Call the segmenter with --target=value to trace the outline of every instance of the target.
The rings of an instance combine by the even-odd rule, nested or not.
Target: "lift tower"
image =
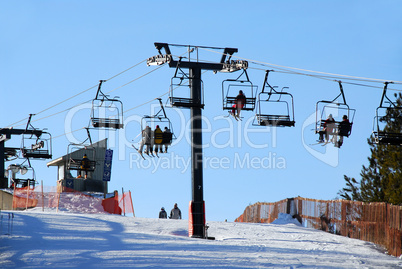
[[[186,45],[169,44],[165,43],[153,43],[160,54],[147,59],[147,65],[159,65],[167,63],[172,68],[188,69],[188,75],[190,91],[190,98],[181,98],[182,102],[178,102],[176,106],[190,109],[191,133],[191,165],[192,200],[190,204],[189,229],[189,236],[197,238],[205,238],[206,233],[205,228],[205,210],[203,196],[203,162],[202,139],[202,114],[201,109],[205,106],[202,102],[202,83],[201,76],[202,70],[207,70],[225,72],[232,72],[248,68],[248,61],[230,60],[233,53],[238,52],[238,48],[225,48],[209,47]],[[200,62],[198,58],[198,48],[210,50],[223,50],[222,56],[220,62]],[[176,47],[183,47],[187,48],[188,56],[184,61],[182,56],[177,60],[174,59],[169,46]],[[191,61],[190,53],[195,52],[197,56]],[[165,54],[162,53],[162,49],[164,49]]]

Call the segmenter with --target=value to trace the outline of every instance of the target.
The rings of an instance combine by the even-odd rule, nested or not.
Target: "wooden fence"
[[[286,199],[272,203],[257,203],[249,206],[245,209],[243,214],[234,221],[241,222],[270,223],[278,218],[278,213],[287,213],[298,219],[305,227],[309,227],[348,237],[372,242],[385,247],[390,255],[401,256],[402,228],[402,206],[397,206],[385,203],[367,203],[343,200],[320,200],[297,197]]]

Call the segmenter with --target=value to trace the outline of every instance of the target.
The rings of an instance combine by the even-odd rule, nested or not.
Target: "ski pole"
[[[8,235],[10,235],[10,217],[11,217],[9,212],[8,215]]]
[[[11,230],[10,235],[12,235],[13,225],[14,213],[11,213]]]

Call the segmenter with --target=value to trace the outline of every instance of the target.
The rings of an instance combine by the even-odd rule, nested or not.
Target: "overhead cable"
[[[376,82],[381,83],[388,82],[392,82],[395,84],[402,84],[402,81],[388,80],[383,79],[369,78],[354,76],[338,74],[319,71],[310,70],[306,69],[292,67],[275,64],[263,62],[261,61],[253,60],[242,57],[236,56],[231,56],[238,59],[245,60],[252,63],[266,66],[275,67],[279,69],[289,70],[297,70],[302,72],[306,72],[319,74],[324,75],[333,76],[338,78],[351,79],[369,82]],[[199,48],[201,49],[219,54],[223,55],[225,53],[201,47]]]
[[[300,75],[312,77],[325,80],[328,81],[337,81],[341,79],[340,77],[330,76],[316,75],[303,73],[294,71],[272,70],[270,71],[274,72],[288,74]],[[342,83],[347,84],[359,86],[375,88],[379,89],[383,89],[383,87],[381,86],[377,86],[365,84],[358,83],[346,81],[342,80]],[[251,69],[263,71],[266,71],[266,68],[260,68],[250,67],[250,66],[247,68]],[[349,79],[347,80],[356,81],[360,81],[362,80],[356,79]],[[389,90],[400,91],[402,91],[402,90],[389,88]]]
[[[62,137],[67,134],[71,134],[81,130],[83,129],[87,129],[85,127],[81,127],[81,128],[68,132],[63,133],[63,134],[52,137],[53,140],[58,138]]]
[[[74,95],[55,104],[36,113],[34,114],[37,115],[38,115],[57,106],[74,98],[97,87],[99,85],[97,84]],[[135,67],[145,62],[147,60],[145,59],[134,65],[114,75],[105,81],[111,80],[134,68]],[[27,120],[29,118],[27,117],[23,119],[13,123],[7,126],[7,127],[11,127],[14,126],[14,125]],[[39,120],[34,120],[37,121]]]
[[[136,78],[132,80],[127,83],[120,86],[108,92],[107,93],[107,94],[115,91],[132,83],[142,78],[159,69],[167,63],[165,63],[156,68]]]

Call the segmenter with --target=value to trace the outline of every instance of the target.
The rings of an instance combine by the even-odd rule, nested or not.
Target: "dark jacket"
[[[246,101],[246,96],[244,94],[240,94],[236,96],[236,104],[240,103],[240,106],[243,107],[245,105]]]
[[[159,213],[159,218],[165,218],[166,220],[167,216],[167,212],[165,210],[161,210]]]
[[[351,129],[351,125],[348,119],[344,119],[341,123],[340,121],[339,128],[339,135],[343,136],[347,136],[348,137],[350,133]]]

